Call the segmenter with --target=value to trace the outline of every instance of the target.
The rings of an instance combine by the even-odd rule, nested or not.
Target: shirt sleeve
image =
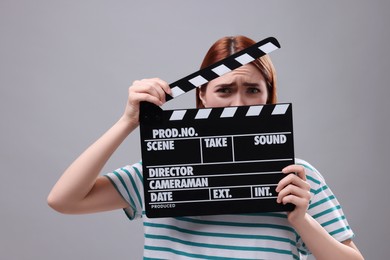
[[[327,185],[321,174],[311,165],[303,160],[297,159],[295,164],[301,165],[305,168],[306,176],[311,188],[311,200],[309,204],[308,213],[310,215],[332,236],[337,240],[341,242],[352,238],[354,234],[350,227],[339,202],[331,190]],[[311,254],[301,240],[302,249],[300,247],[300,253],[305,254]]]
[[[144,196],[142,168],[142,163],[140,162],[135,164],[126,166],[118,169],[110,173],[103,175],[108,178],[122,197],[127,201],[130,206],[124,210],[129,219],[132,220],[136,218],[142,217]]]

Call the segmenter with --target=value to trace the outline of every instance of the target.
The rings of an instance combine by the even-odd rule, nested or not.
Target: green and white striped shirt
[[[123,198],[129,203],[130,207],[124,209],[129,219],[143,218],[145,235],[144,254],[144,259],[305,259],[309,252],[298,234],[289,224],[287,220],[287,213],[283,212],[269,213],[245,214],[163,218],[147,218],[144,211],[142,163],[126,166],[106,175],[111,181]],[[343,241],[353,237],[353,233],[348,224],[340,205],[321,175],[313,166],[302,160],[296,158],[296,163],[305,167],[308,182],[311,186],[311,192],[312,198],[307,212],[326,229],[330,235],[339,241]]]

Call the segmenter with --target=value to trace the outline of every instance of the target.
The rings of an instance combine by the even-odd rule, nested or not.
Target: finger
[[[303,199],[308,203],[310,200],[311,199],[311,195],[309,191],[305,189],[303,189],[297,186],[293,185],[289,185],[287,186],[279,192],[277,199],[278,204],[279,203],[283,201],[284,203],[284,198],[290,196],[294,196]]]
[[[158,78],[154,79],[158,82],[159,82],[160,86],[163,90],[166,93],[170,95],[172,95],[172,92],[170,87],[169,84],[165,81]]]
[[[140,81],[139,84],[139,85],[143,86],[142,85],[146,88],[145,90],[149,92],[151,94],[157,93],[160,100],[165,103],[166,99],[166,94],[170,94],[171,96],[172,92],[171,89],[167,82],[164,81],[158,78],[153,78],[151,79],[145,79]]]
[[[292,173],[296,173],[302,180],[306,180],[306,176],[305,169],[303,166],[299,165],[290,165],[282,169],[282,172],[285,174]]]
[[[147,80],[142,80],[142,84],[144,85],[146,91],[150,94],[155,96],[164,103],[165,101],[165,92],[162,87],[160,81],[162,80],[154,79],[145,79]]]
[[[145,80],[135,81],[133,84],[130,88],[131,91],[133,95],[135,94],[146,93],[150,95],[154,96],[157,98],[162,102],[158,105],[160,105],[165,102],[165,93],[160,84],[156,79],[143,79]],[[148,100],[143,100],[146,101]]]
[[[150,103],[152,103],[158,106],[161,106],[163,103],[158,97],[151,95],[147,93],[137,93],[137,94],[132,96],[132,100],[134,103],[138,104],[142,101],[146,101]]]
[[[308,201],[305,199],[290,194],[291,195],[284,196],[281,202],[284,206],[285,205],[289,203],[290,203],[296,206],[296,208],[303,208],[307,209],[308,205]]]
[[[279,192],[284,188],[289,185],[291,184],[299,187],[306,190],[310,190],[310,184],[306,181],[294,174],[289,174],[281,180],[279,182],[276,188],[276,191]]]

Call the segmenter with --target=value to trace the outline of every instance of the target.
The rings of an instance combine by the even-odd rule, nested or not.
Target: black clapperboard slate
[[[285,176],[281,171],[286,165],[294,164],[292,103],[266,105],[194,109],[165,110],[144,101],[141,105],[140,120],[140,129],[146,215],[150,218],[266,212],[291,211],[295,206],[291,204],[284,205],[276,202],[277,194],[275,190],[278,182]],[[167,96],[167,100],[174,98],[245,64],[280,47],[276,39],[268,38],[221,61],[171,84],[172,97]]]

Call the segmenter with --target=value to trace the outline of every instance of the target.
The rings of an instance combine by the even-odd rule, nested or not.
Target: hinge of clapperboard
[[[253,61],[258,58],[280,48],[279,42],[273,37],[270,37],[256,43],[251,46],[228,57],[205,68],[191,74],[181,79],[174,82],[169,85],[172,92],[172,96],[166,94],[166,100],[168,101],[205,84],[212,80]],[[148,124],[157,123],[162,121],[162,117],[163,111],[160,107],[148,102],[141,102],[140,107],[140,115],[139,119],[141,123]]]

